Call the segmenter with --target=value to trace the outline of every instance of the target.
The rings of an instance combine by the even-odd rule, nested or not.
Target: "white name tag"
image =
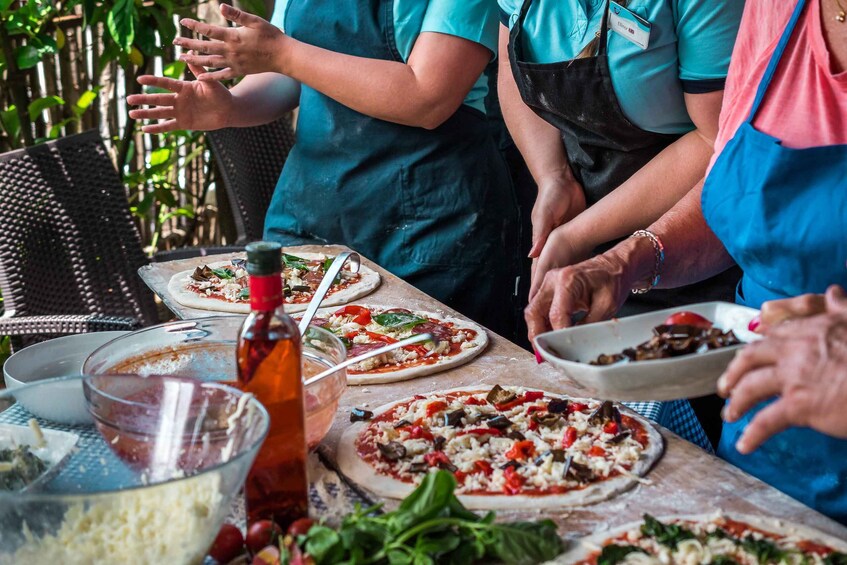
[[[611,1],[609,12],[609,26],[612,31],[623,37],[643,49],[648,48],[651,28],[651,24],[646,20],[614,1]]]

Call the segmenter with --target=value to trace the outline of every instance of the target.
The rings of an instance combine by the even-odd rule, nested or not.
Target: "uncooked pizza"
[[[348,359],[416,334],[429,333],[433,339],[419,344],[409,345],[363,361],[348,368],[348,384],[375,384],[402,381],[445,370],[466,363],[484,350],[488,342],[487,334],[483,328],[469,321],[441,316],[433,312],[413,311],[403,308],[390,308],[349,304],[339,309],[321,309],[311,323],[337,335],[346,346]]]
[[[216,262],[175,274],[170,280],[168,289],[171,296],[183,306],[200,309],[236,313],[250,313],[250,300],[246,260],[242,255],[227,261]],[[287,253],[282,253],[284,305],[287,312],[295,312],[305,310],[335,257],[327,255],[301,252],[295,255]],[[358,273],[354,273],[345,267],[330,289],[324,301],[325,305],[341,305],[366,295],[380,285],[380,274],[362,265]]]
[[[745,516],[730,517],[719,515],[657,519],[645,514],[642,522],[625,526],[615,531],[593,536],[555,561],[559,563],[587,565],[658,565],[681,564],[759,565],[774,564],[842,565],[847,562],[847,545],[843,542],[805,527],[777,520]]]
[[[339,462],[342,472],[359,484],[381,496],[400,498],[412,491],[425,475],[435,469],[447,469],[457,478],[457,494],[465,505],[473,509],[543,508],[582,505],[606,499],[633,486],[639,482],[661,455],[663,448],[661,435],[649,422],[623,406],[607,401],[571,398],[536,390],[497,385],[488,389],[460,389],[421,395],[385,406],[372,413],[354,409],[350,421],[359,420],[344,433],[339,448]]]

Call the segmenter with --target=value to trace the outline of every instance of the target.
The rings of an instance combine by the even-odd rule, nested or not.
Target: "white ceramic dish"
[[[75,375],[80,375],[84,363],[90,354],[104,344],[128,333],[121,331],[112,331],[81,334],[57,338],[27,347],[13,354],[3,365],[4,380],[7,388],[12,389],[43,379]],[[30,412],[40,418],[68,425],[89,424],[93,422],[87,408],[82,388],[81,381],[77,379],[50,385],[49,394],[41,394],[36,397],[28,396],[21,404]]]
[[[78,435],[68,432],[41,428],[44,439],[44,445],[37,448],[38,440],[34,431],[30,427],[5,424],[1,424],[0,429],[0,449],[9,449],[24,445],[29,446],[31,453],[46,463],[47,467],[44,473],[34,481],[21,490],[28,491],[34,489],[56,473],[71,453],[79,439]]]
[[[749,342],[760,338],[747,329],[749,322],[758,314],[758,310],[724,302],[710,302],[668,309],[610,321],[574,327],[541,334],[534,341],[541,356],[564,374],[566,378],[586,396],[621,401],[669,400],[702,396],[715,392],[718,378],[742,345],[667,359],[621,363],[604,366],[593,366],[588,363],[602,354],[613,354],[651,339],[653,327],[663,323],[670,314],[682,311],[692,311],[712,321],[717,328],[733,331],[742,342]]]

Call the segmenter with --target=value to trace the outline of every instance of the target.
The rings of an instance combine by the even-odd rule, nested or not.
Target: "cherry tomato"
[[[246,538],[246,542],[247,546],[251,552],[256,553],[260,551],[266,546],[275,544],[278,537],[282,535],[282,530],[279,525],[270,520],[259,520],[249,526]]]
[[[253,558],[251,565],[280,565],[281,559],[279,548],[272,545],[268,545],[259,549]]]
[[[579,412],[583,412],[588,409],[588,405],[572,401],[568,403],[567,410],[568,414]]]
[[[468,475],[468,474],[462,471],[457,470],[453,473],[458,485],[463,485]]]
[[[209,555],[218,562],[223,564],[228,563],[233,560],[244,552],[244,538],[240,529],[232,524],[225,523],[221,528],[209,551]]]
[[[434,437],[433,434],[419,425],[413,425],[409,431],[409,435],[410,439],[424,439],[430,441],[434,441]]]
[[[438,466],[442,464],[446,465],[450,465],[451,463],[448,457],[444,452],[440,451],[434,451],[424,455],[424,459],[427,464],[431,467]]]
[[[295,537],[301,535],[306,535],[311,528],[315,523],[315,521],[309,518],[301,518],[295,521],[288,527],[287,534]]]
[[[703,328],[711,328],[713,323],[701,315],[687,311],[682,311],[673,314],[665,320],[665,325],[688,325]]]

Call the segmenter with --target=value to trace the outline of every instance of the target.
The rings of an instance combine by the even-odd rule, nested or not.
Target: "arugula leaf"
[[[616,565],[625,559],[629,554],[636,553],[641,553],[646,554],[647,552],[641,548],[631,545],[623,545],[611,544],[603,547],[602,551],[597,560],[597,565]]]
[[[824,557],[823,561],[825,565],[847,565],[847,554],[839,552],[834,552]]]
[[[490,524],[490,530],[493,535],[487,549],[486,556],[509,563],[522,564],[529,564],[543,562],[552,559],[561,553],[563,549],[562,543],[556,532],[556,526],[550,519],[537,522],[518,522],[507,524]]]
[[[652,537],[655,541],[672,549],[676,549],[678,542],[688,539],[695,539],[693,532],[677,524],[664,524],[648,514],[644,514],[643,518],[645,523],[641,526],[641,531],[645,536]]]
[[[230,279],[234,278],[234,274],[227,269],[221,268],[211,269],[213,273],[221,279]]]
[[[294,269],[307,270],[308,268],[308,262],[306,259],[285,253],[282,253],[282,259],[283,263],[286,267]]]
[[[787,552],[782,550],[771,541],[764,539],[758,540],[749,535],[741,542],[741,547],[746,551],[755,555],[758,562],[762,564],[767,563],[777,563],[787,556]]]
[[[391,329],[408,329],[427,322],[428,320],[410,313],[398,312],[386,313],[377,315],[372,318],[375,322],[384,327]]]

